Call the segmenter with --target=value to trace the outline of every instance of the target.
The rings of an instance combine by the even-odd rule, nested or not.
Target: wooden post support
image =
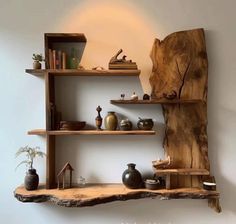
[[[171,181],[170,183],[171,176],[172,175],[168,174],[166,176],[166,189],[169,189],[167,190],[171,189]]]

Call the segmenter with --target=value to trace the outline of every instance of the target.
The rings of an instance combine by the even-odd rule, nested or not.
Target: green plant
[[[33,59],[35,61],[41,62],[45,60],[44,59],[42,55],[43,54],[33,54],[32,60]]]
[[[34,147],[34,148],[28,146],[22,147],[16,152],[15,156],[16,158],[22,154],[26,154],[26,158],[28,159],[24,160],[17,165],[16,170],[20,165],[25,164],[30,168],[28,169],[33,169],[33,165],[34,159],[38,156],[43,158],[43,157],[47,155],[43,152],[39,150],[41,148],[37,147]]]

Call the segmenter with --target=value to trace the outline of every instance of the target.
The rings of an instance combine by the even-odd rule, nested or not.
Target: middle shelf
[[[73,131],[55,130],[47,131],[44,129],[36,129],[28,131],[28,135],[155,135],[156,133],[155,131],[151,130],[146,131],[142,130],[136,130],[124,131],[118,130],[114,131],[102,130],[103,131],[97,130],[85,130]]]

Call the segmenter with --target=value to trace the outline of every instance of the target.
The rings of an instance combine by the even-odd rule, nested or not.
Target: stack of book
[[[66,57],[67,57],[66,53],[59,50],[55,50],[49,49],[48,55],[49,61],[49,69],[66,69]]]

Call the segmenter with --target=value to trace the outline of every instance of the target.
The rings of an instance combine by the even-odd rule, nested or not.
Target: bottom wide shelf
[[[39,189],[32,191],[27,191],[23,186],[19,187],[15,190],[14,194],[17,199],[22,202],[45,202],[49,201],[61,206],[70,207],[78,207],[91,206],[99,204],[106,203],[114,201],[124,201],[132,199],[150,198],[160,197],[160,199],[177,199],[181,198],[200,199],[214,199],[219,198],[219,193],[216,191],[209,191],[199,188],[181,188],[168,190],[164,189],[153,190],[143,189],[130,189],[126,188],[123,184],[89,184],[82,188],[73,188],[61,190],[57,189],[47,189],[42,185],[40,185]]]

